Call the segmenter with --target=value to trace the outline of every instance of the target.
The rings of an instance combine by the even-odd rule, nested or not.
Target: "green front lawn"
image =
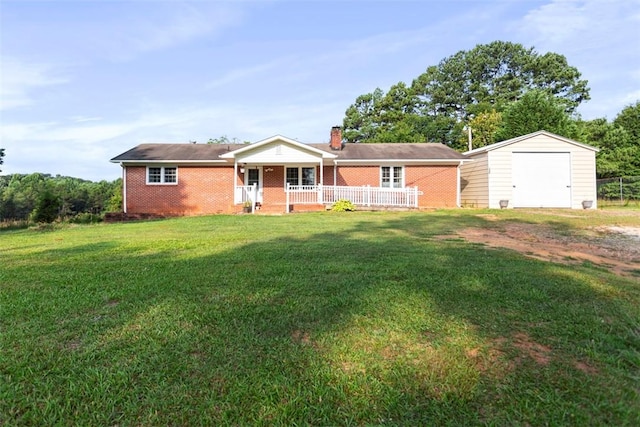
[[[549,222],[566,234],[594,224],[637,224],[637,217],[605,216],[596,211],[569,215],[543,215],[512,211],[491,211],[491,221],[482,215],[489,211],[457,210],[426,213],[321,213],[280,216],[216,216],[133,223],[67,227],[53,230],[12,230],[0,232],[0,425],[560,425],[640,425],[640,280],[618,277],[595,265],[573,266],[537,261],[511,251],[492,249],[455,238],[435,239],[462,227],[498,227],[501,221]]]

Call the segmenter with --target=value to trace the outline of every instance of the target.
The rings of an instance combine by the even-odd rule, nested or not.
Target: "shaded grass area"
[[[640,423],[640,283],[588,266],[571,267],[528,259],[516,253],[453,240],[432,239],[462,227],[500,227],[472,211],[426,213],[320,213],[279,217],[223,216],[67,228],[53,231],[9,231],[0,233],[0,425],[188,425],[211,424],[256,425],[500,425],[589,424],[632,425]],[[540,221],[540,216],[498,212],[503,221]],[[551,217],[564,230],[580,229],[575,220]]]

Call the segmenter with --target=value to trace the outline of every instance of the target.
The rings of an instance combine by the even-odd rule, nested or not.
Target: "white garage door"
[[[513,207],[554,207],[567,208],[571,207],[571,172],[570,153],[566,152],[513,152],[512,157],[513,199]]]

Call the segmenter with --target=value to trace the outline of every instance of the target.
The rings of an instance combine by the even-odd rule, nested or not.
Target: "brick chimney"
[[[341,150],[342,148],[342,131],[340,126],[332,126],[331,131],[330,146],[332,150]]]

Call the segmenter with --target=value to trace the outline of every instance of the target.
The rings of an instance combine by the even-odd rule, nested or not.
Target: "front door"
[[[257,188],[257,198],[256,202],[263,203],[263,171],[262,167],[254,166],[252,167],[246,167],[245,179],[244,186],[251,186],[256,184]]]

